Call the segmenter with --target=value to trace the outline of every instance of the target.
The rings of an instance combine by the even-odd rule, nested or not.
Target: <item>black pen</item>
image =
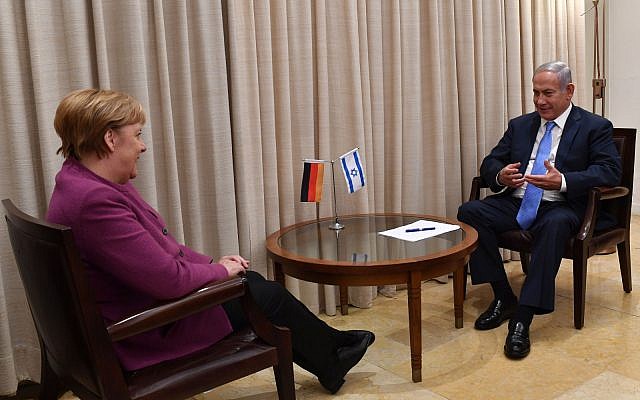
[[[423,228],[414,228],[406,229],[405,233],[406,232],[417,232],[431,230],[435,230],[435,227],[425,227]]]

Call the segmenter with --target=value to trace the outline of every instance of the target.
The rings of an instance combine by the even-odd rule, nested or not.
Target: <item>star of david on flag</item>
[[[353,193],[365,186],[365,177],[361,162],[361,158],[358,151],[358,147],[352,150],[339,157],[342,168],[349,192]]]

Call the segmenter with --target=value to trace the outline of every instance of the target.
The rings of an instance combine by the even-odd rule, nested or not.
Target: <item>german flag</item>
[[[322,193],[324,170],[324,164],[323,162],[307,160],[308,161],[304,161],[304,166],[301,190],[301,202],[320,202],[322,197]]]

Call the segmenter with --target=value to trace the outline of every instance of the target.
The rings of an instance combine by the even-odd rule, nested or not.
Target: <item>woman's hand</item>
[[[217,262],[223,265],[227,270],[229,276],[235,276],[244,273],[249,267],[249,261],[238,255],[228,255],[223,257]]]

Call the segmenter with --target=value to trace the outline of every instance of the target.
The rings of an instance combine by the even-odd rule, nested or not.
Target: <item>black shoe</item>
[[[498,327],[505,321],[511,318],[514,314],[517,307],[517,303],[515,300],[506,304],[504,300],[496,299],[491,304],[486,311],[485,311],[475,320],[475,329],[480,330],[490,330]]]
[[[348,331],[353,340],[351,345],[339,347],[336,351],[337,361],[336,365],[331,366],[331,371],[325,376],[318,378],[323,387],[328,390],[331,394],[335,394],[341,387],[344,383],[344,377],[350,369],[354,367],[363,357],[367,349],[375,340],[375,336],[372,332],[361,330],[355,331]]]
[[[529,354],[530,350],[529,329],[520,321],[509,324],[509,330],[504,347],[504,352],[507,357],[513,359],[520,359],[524,358]]]

